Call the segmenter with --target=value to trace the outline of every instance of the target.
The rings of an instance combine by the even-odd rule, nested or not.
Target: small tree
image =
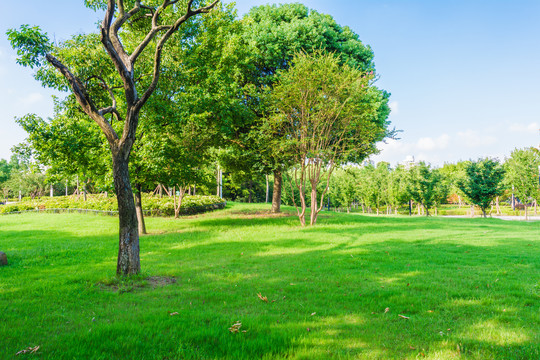
[[[480,159],[476,161],[467,163],[465,167],[466,178],[458,180],[457,185],[470,201],[481,209],[484,217],[487,217],[486,210],[490,205],[494,198],[501,195],[504,191],[502,184],[505,171],[497,160],[487,158],[485,159]]]
[[[506,161],[505,166],[507,172],[506,181],[510,186],[514,185],[514,190],[516,195],[525,206],[525,219],[528,219],[527,203],[531,200],[536,200],[540,199],[539,173],[540,167],[540,154],[533,148],[527,148],[525,149],[516,149],[511,153],[511,157]]]
[[[439,172],[434,170],[428,165],[421,161],[417,166],[412,167],[409,171],[409,178],[408,191],[410,194],[412,199],[423,206],[426,211],[426,216],[429,216],[429,209],[439,201],[437,201],[441,196],[438,187],[441,181],[441,176]]]
[[[301,224],[305,226],[305,215],[307,206],[306,189],[310,190],[311,209],[310,224],[315,225],[317,218],[317,214],[322,210],[324,197],[327,191],[331,175],[336,165],[349,161],[358,162],[376,151],[375,143],[389,135],[387,118],[388,114],[387,96],[373,86],[373,74],[363,72],[345,65],[341,66],[338,56],[317,51],[313,56],[303,53],[297,54],[293,60],[293,65],[288,71],[281,74],[281,79],[274,89],[273,94],[275,111],[271,118],[271,129],[280,135],[273,145],[277,147],[284,147],[294,160],[293,174],[290,183],[298,189],[300,204],[294,201]],[[319,198],[316,189],[324,173],[326,184]]]

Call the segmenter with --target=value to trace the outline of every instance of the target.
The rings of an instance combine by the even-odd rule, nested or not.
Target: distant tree
[[[355,166],[347,166],[336,169],[331,179],[329,194],[337,205],[346,207],[348,213],[350,210],[353,202],[358,196],[359,168]]]
[[[503,182],[505,171],[498,161],[493,159],[486,158],[467,163],[465,167],[465,178],[458,180],[457,185],[470,201],[473,204],[478,206],[482,211],[484,217],[487,217],[486,210],[490,205],[494,198],[501,195],[504,191]]]
[[[514,191],[517,196],[525,206],[525,218],[528,219],[527,202],[534,200],[538,201],[540,198],[540,187],[539,183],[540,179],[540,154],[532,148],[526,148],[524,149],[515,149],[511,154],[510,158],[507,159],[504,165],[506,170],[506,181],[509,186],[514,186]]]
[[[410,168],[409,173],[409,180],[408,191],[415,202],[422,204],[426,211],[426,216],[429,216],[429,209],[433,207],[437,203],[441,196],[441,193],[438,188],[440,186],[441,176],[439,172],[431,169],[431,166],[421,161],[418,165]]]
[[[336,55],[318,52],[313,55],[299,52],[293,61],[294,65],[287,71],[281,74],[279,83],[274,87],[273,94],[275,111],[271,118],[271,129],[280,134],[270,146],[285,148],[294,161],[293,175],[290,184],[299,190],[299,205],[297,211],[301,224],[305,227],[306,199],[306,190],[310,191],[311,209],[310,224],[314,225],[317,219],[317,215],[322,208],[324,197],[328,189],[331,174],[336,166],[350,161],[357,163],[376,151],[375,143],[390,135],[387,119],[388,113],[386,105],[387,99],[373,84],[373,76],[342,64]],[[323,173],[326,179],[326,185],[320,195],[316,192]]]

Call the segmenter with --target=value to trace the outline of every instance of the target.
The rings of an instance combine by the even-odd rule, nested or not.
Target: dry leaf
[[[316,312],[312,312],[314,313],[311,313],[311,317],[312,316],[316,315]]]
[[[177,312],[173,312],[168,314],[171,316],[179,315],[179,313]]]
[[[261,293],[258,293],[257,295],[260,300],[266,302],[268,302],[268,300],[266,296],[262,296]]]
[[[389,307],[387,307],[384,312],[385,313],[389,312],[390,308],[389,310]]]
[[[433,313],[433,310],[429,310],[426,312],[430,313]]]
[[[411,319],[409,317],[399,314],[398,315],[399,317],[405,319]]]
[[[240,329],[242,325],[240,321],[238,321],[230,327],[229,330],[232,333],[239,333]]]
[[[15,354],[17,356],[23,354],[31,353],[35,353],[39,350],[40,346],[37,346],[33,347],[29,347],[20,351]]]
[[[409,349],[413,350],[417,349],[414,347],[409,345]]]

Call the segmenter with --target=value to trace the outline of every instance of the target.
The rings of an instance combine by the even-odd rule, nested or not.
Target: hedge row
[[[23,201],[0,206],[0,214],[12,213],[37,210],[80,209],[94,210],[108,212],[118,212],[117,201],[115,197],[106,197],[103,195],[88,195],[86,202],[81,195],[78,199],[76,196],[44,197],[37,199]],[[180,212],[183,215],[189,215],[226,207],[224,202],[221,198],[214,196],[194,196],[186,195],[183,200]],[[144,194],[142,200],[143,209],[146,215],[161,216],[174,216],[174,202],[172,197],[160,197]]]

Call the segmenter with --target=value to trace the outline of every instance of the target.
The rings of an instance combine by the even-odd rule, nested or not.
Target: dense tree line
[[[362,165],[348,165],[337,170],[330,182],[330,200],[329,205],[346,209],[348,212],[353,207],[360,207],[364,212],[381,213],[396,213],[399,208],[411,207],[410,211],[429,215],[432,210],[437,211],[437,205],[453,203],[462,205],[466,204],[476,206],[487,216],[487,209],[492,205],[498,206],[499,202],[505,201],[514,206],[518,204],[523,207],[527,215],[528,206],[536,205],[540,198],[540,154],[536,148],[515,149],[503,163],[495,159],[486,158],[475,161],[462,161],[455,164],[446,164],[438,169],[422,162],[399,165],[392,169],[388,163],[381,162],[376,165],[369,163]]]

